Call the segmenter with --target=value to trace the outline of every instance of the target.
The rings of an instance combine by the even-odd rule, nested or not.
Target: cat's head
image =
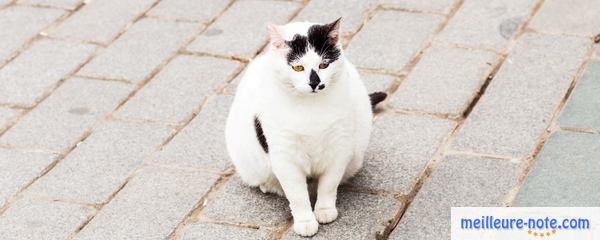
[[[284,84],[291,86],[299,92],[313,94],[325,91],[334,84],[337,78],[336,76],[343,64],[342,51],[339,41],[340,29],[340,19],[338,19],[328,24],[317,24],[305,22],[299,22],[291,23],[281,26],[269,25],[270,37],[270,53],[277,57],[276,61],[282,64],[277,64],[278,72],[283,75],[286,82]]]

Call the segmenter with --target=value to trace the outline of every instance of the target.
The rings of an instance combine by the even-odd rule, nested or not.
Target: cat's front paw
[[[317,233],[319,224],[318,223],[315,219],[313,219],[309,220],[295,221],[293,227],[294,231],[298,234],[305,237],[309,237],[314,235]]]
[[[316,208],[314,211],[315,216],[318,222],[324,224],[329,223],[333,221],[337,218],[338,214],[338,210],[334,207],[330,207],[332,208]]]

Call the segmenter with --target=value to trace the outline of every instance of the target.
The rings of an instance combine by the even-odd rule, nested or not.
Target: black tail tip
[[[383,92],[374,92],[370,94],[369,95],[369,96],[372,108],[374,110],[378,103],[379,103],[385,100],[387,96],[387,93]]]

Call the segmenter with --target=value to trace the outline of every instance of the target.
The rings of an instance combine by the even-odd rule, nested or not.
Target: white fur
[[[282,27],[271,26],[272,40],[268,51],[251,62],[240,83],[227,120],[225,133],[228,152],[242,180],[251,186],[258,186],[263,192],[284,193],[289,202],[294,221],[294,232],[304,236],[314,235],[318,229],[318,222],[327,223],[336,219],[338,213],[335,206],[338,185],[356,173],[362,165],[364,153],[368,143],[372,125],[372,115],[370,101],[366,90],[355,67],[345,58],[343,52],[337,61],[331,63],[327,69],[318,69],[321,59],[316,53],[310,51],[297,63],[306,67],[304,72],[295,72],[287,63],[285,57],[286,49],[277,43],[277,37],[289,40],[297,33],[305,35],[312,23],[291,23]],[[265,153],[258,142],[254,125],[255,116],[259,117],[269,148],[269,154]],[[326,87],[314,94],[308,84],[310,69],[315,69]],[[310,177],[318,180],[317,197],[314,212],[311,208],[306,179]]]

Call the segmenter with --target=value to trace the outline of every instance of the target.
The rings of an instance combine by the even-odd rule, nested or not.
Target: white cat
[[[294,231],[303,236],[312,236],[318,231],[318,223],[329,223],[337,218],[336,199],[338,185],[356,173],[362,165],[364,153],[368,143],[372,125],[372,107],[385,99],[386,93],[377,92],[369,96],[356,69],[344,56],[339,39],[340,19],[332,23],[322,25],[305,22],[290,23],[283,26],[270,25],[270,42],[268,50],[250,63],[240,83],[227,120],[225,133],[228,152],[242,180],[251,186],[259,186],[262,191],[276,193],[287,197],[294,220]],[[307,178],[318,179],[317,198],[313,214],[307,187]]]

